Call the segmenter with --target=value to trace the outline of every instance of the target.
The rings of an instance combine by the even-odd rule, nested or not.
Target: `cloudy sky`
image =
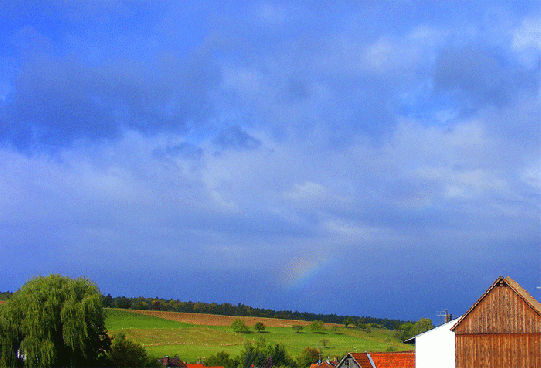
[[[250,2],[246,1],[88,0],[3,0],[0,15],[0,290],[16,291],[30,277],[55,273],[92,278],[104,293],[250,305],[255,307],[405,319],[429,318],[438,321],[437,312],[446,308],[456,315],[464,313],[499,275],[511,276],[540,301],[541,269],[541,2],[532,1],[334,1],[331,6],[313,1]]]

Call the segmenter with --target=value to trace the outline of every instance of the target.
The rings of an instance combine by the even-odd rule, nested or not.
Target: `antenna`
[[[438,311],[437,314],[438,317],[443,317],[444,319],[444,323],[450,322],[452,319],[452,314],[449,314],[447,309],[442,310],[444,311]]]

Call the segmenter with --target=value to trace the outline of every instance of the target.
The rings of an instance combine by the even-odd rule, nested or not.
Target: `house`
[[[451,329],[460,318],[457,318],[407,340],[404,343],[415,344],[415,368],[431,368],[435,367],[442,368],[455,368],[455,334]]]
[[[173,357],[165,356],[159,360],[162,365],[166,368],[187,368],[187,367],[186,363],[181,360],[178,356]]]
[[[509,277],[500,276],[488,289],[456,323],[451,329],[455,335],[455,358],[456,368],[541,368],[541,304],[530,295],[516,282]]]
[[[340,362],[336,368],[415,368],[415,352],[411,351],[405,351],[403,352],[386,352],[364,353],[348,353]]]
[[[402,352],[389,352],[369,353],[369,356],[373,363],[375,368],[415,368],[415,351],[404,351]]]

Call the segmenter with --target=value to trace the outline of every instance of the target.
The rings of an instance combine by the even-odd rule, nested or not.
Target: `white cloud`
[[[541,52],[541,17],[528,17],[522,21],[521,25],[515,30],[513,35],[512,46],[514,50],[520,51],[524,50],[528,48],[534,48]]]

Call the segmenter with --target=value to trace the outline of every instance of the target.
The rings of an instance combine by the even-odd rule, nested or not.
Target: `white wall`
[[[456,319],[415,337],[416,363],[416,368],[455,368],[455,336],[451,329],[458,319]]]

